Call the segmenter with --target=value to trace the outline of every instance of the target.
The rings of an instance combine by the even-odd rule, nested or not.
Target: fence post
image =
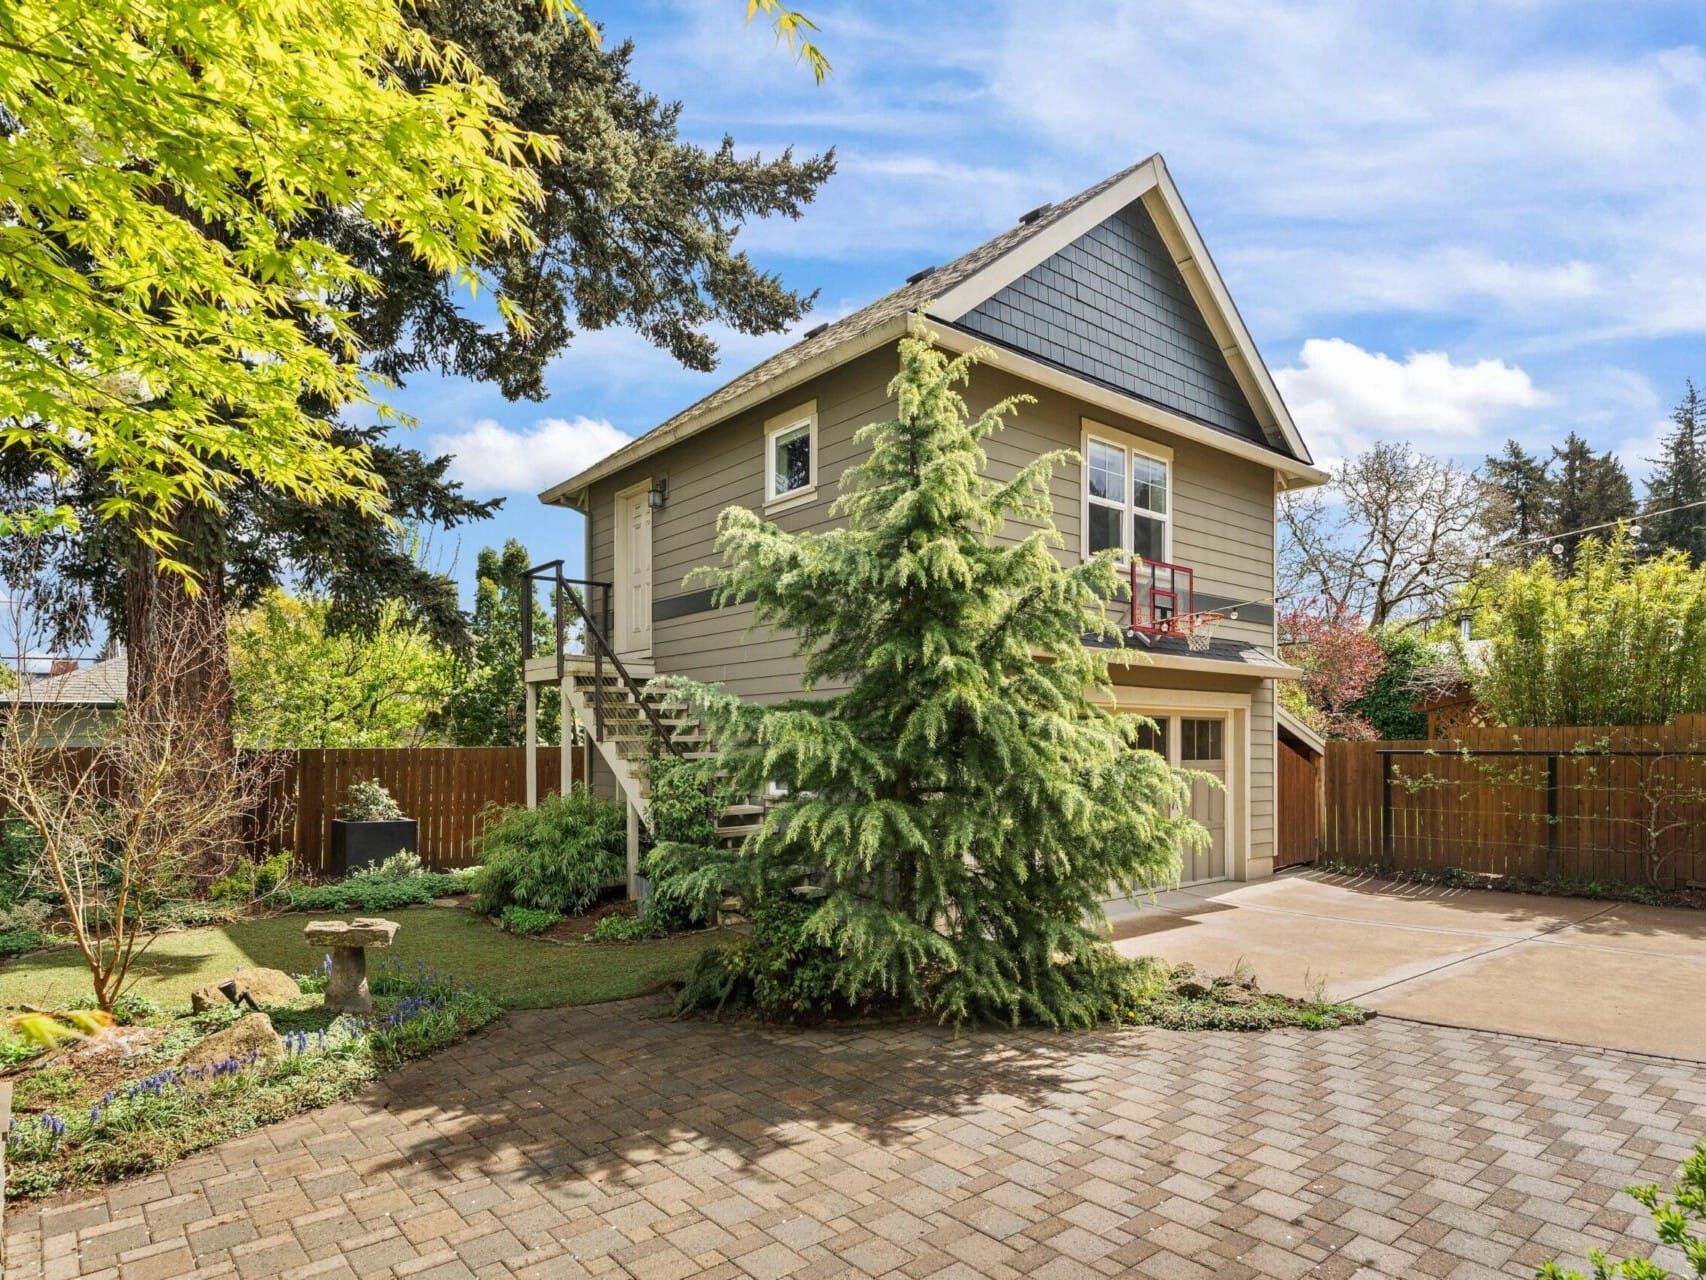
[[[1547,769],[1547,874],[1549,879],[1557,879],[1559,872],[1559,848],[1561,820],[1559,798],[1559,758],[1557,754],[1548,756]]]
[[[1392,796],[1391,757],[1385,751],[1377,751],[1376,755],[1381,771],[1381,867],[1383,874],[1391,874],[1394,857],[1394,834],[1392,828]]]

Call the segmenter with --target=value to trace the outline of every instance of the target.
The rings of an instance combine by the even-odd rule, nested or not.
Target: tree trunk
[[[183,774],[171,784],[187,801],[202,791],[209,771],[235,768],[224,565],[215,513],[194,507],[179,518],[175,532],[184,540],[172,553],[198,572],[193,583],[176,572],[161,570],[157,552],[132,539],[125,569],[124,613],[127,667],[127,713],[171,722],[182,736]],[[231,850],[217,845],[238,840],[241,834],[234,823],[227,836],[209,842],[203,862],[211,872]]]

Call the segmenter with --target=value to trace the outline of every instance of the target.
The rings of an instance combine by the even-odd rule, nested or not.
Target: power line
[[[1639,521],[1694,508],[1706,506],[1706,499],[1700,499],[1668,508],[1642,513],[1638,516],[1625,517],[1577,529],[1552,533],[1542,536],[1514,542],[1502,543],[1501,547],[1510,548],[1520,547],[1539,543],[1551,543],[1560,539],[1626,525],[1638,532],[1640,528]]]

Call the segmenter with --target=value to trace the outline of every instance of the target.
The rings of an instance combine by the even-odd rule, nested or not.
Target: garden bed
[[[284,1117],[346,1098],[396,1062],[444,1047],[494,1018],[502,1008],[557,1007],[624,999],[661,990],[683,978],[714,933],[607,947],[582,940],[551,947],[509,934],[470,910],[420,906],[387,913],[400,924],[394,947],[371,975],[376,1010],[370,1018],[350,1019],[321,1008],[322,975],[302,980],[302,997],[264,1008],[286,1049],[277,1061],[243,1059],[200,1072],[182,1067],[182,1055],[202,1038],[232,1024],[240,1010],[189,1014],[191,992],[258,967],[294,971],[310,968],[318,956],[304,941],[302,914],[280,914],[155,935],[132,969],[133,981],[120,1005],[134,1023],[103,1035],[124,1038],[123,1052],[88,1053],[74,1044],[44,1056],[13,1041],[15,1123],[7,1146],[8,1184],[12,1197],[37,1196],[159,1168],[208,1145]],[[69,1007],[85,1000],[89,976],[74,948],[61,946],[0,963],[0,1008]]]
[[[298,1112],[350,1097],[382,1070],[460,1039],[498,1015],[492,999],[427,967],[385,963],[373,974],[374,1012],[362,1018],[333,1014],[321,1007],[322,978],[303,978],[301,997],[262,1008],[283,1045],[188,1063],[207,1039],[231,1031],[245,1014],[232,1006],[173,1017],[161,1014],[149,1001],[129,997],[130,1007],[146,1019],[138,1025],[108,1029],[92,1040],[64,1044],[54,1051],[35,1053],[14,1078],[14,1118],[6,1140],[7,1192],[11,1198],[30,1198],[158,1169],[191,1152]]]

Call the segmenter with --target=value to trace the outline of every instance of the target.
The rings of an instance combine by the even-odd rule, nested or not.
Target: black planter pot
[[[416,852],[418,837],[418,821],[410,819],[379,821],[352,821],[334,819],[332,823],[331,870],[340,877],[362,868],[376,865],[400,851]]]

